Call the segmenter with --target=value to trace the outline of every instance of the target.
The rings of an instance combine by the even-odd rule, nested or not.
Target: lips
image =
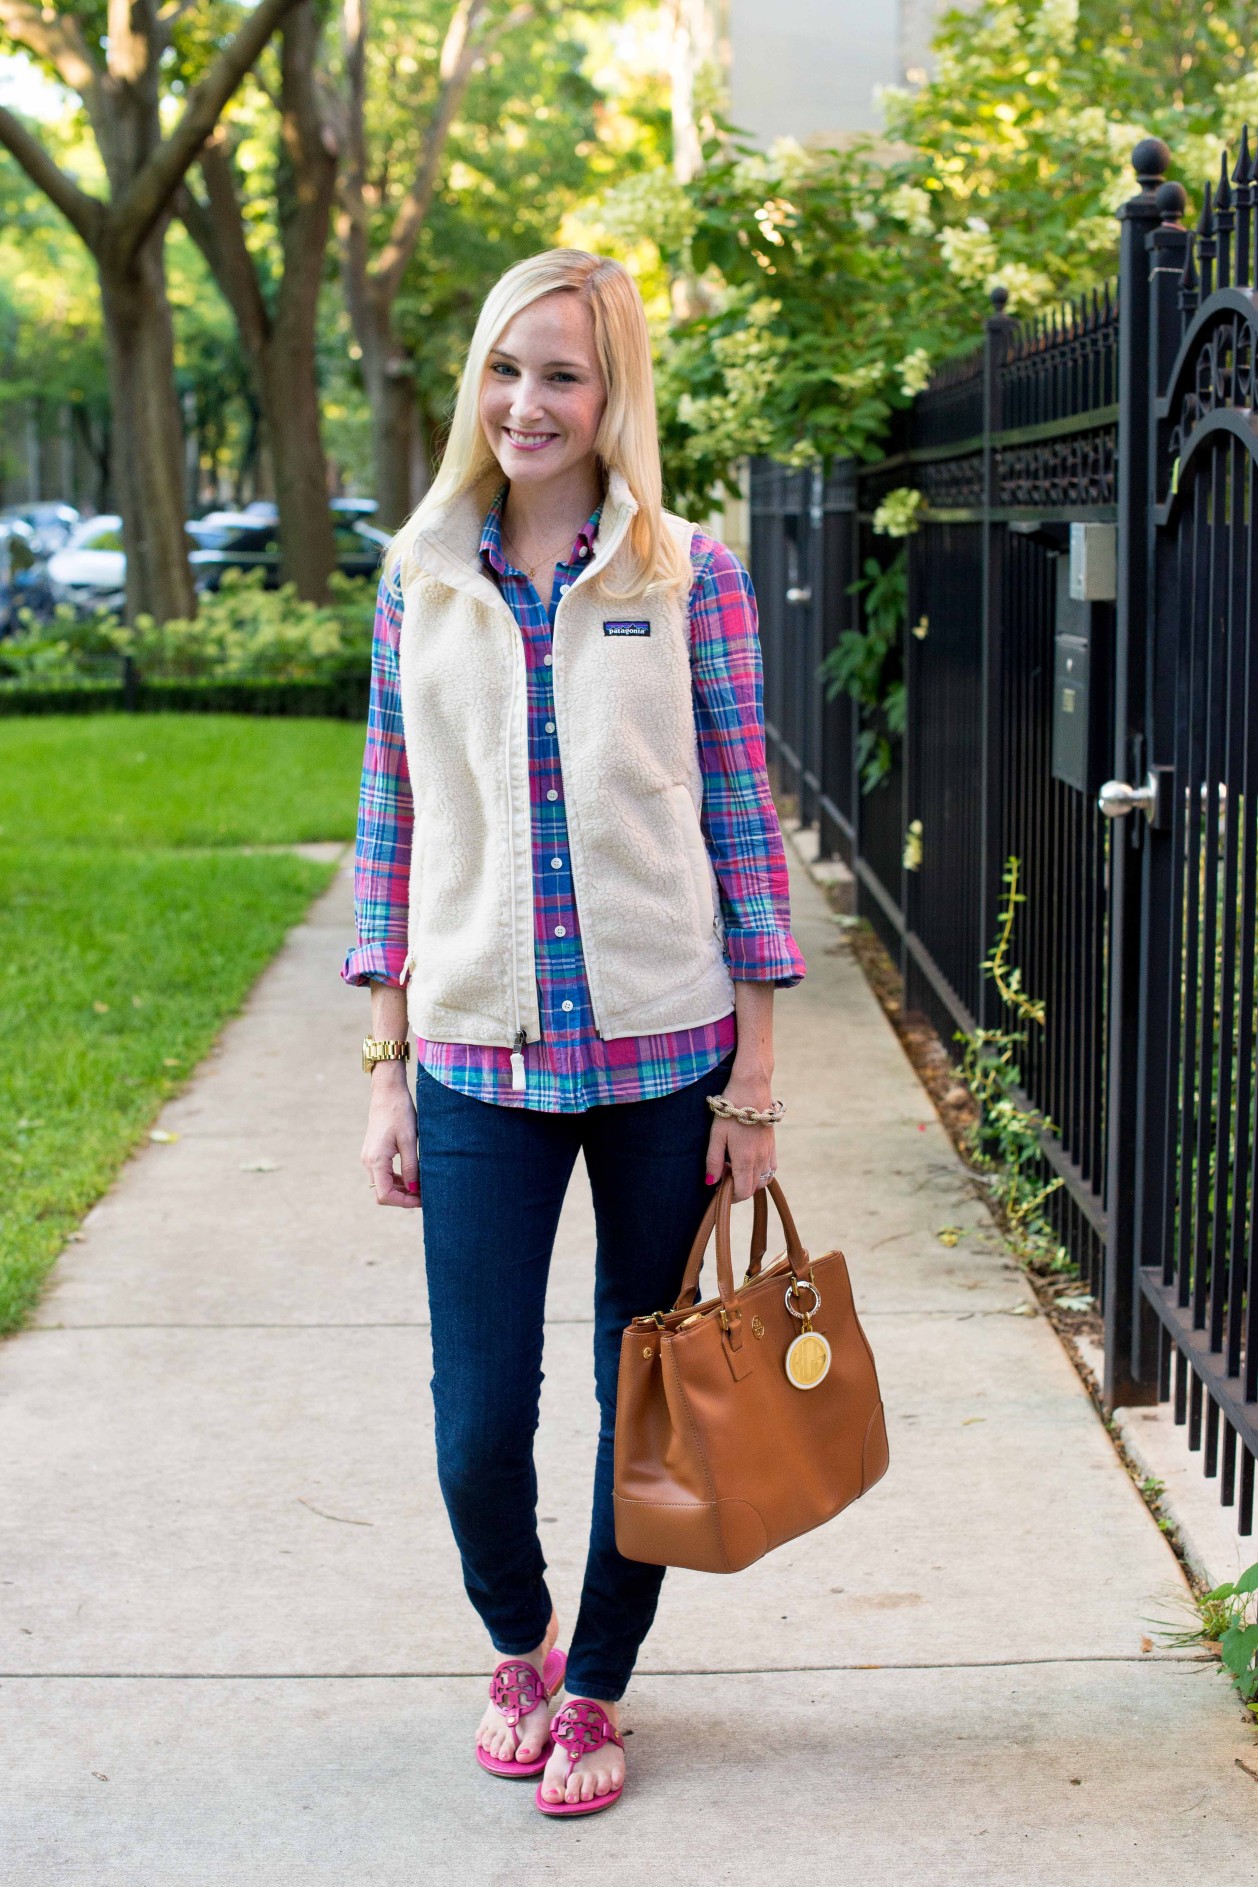
[[[507,427],[503,429],[508,442],[518,451],[531,452],[541,450],[560,436],[556,432],[525,431]]]

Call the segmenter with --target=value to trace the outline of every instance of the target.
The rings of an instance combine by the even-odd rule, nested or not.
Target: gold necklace
[[[544,553],[532,566],[528,564],[503,523],[501,527],[501,534],[514,559],[536,587],[537,573],[547,565],[548,559]],[[552,571],[557,564],[559,555],[565,545],[561,545],[553,557],[548,558]],[[565,544],[570,547],[574,539],[565,539]]]

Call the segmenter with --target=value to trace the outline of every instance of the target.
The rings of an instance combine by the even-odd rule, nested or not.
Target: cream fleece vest
[[[606,597],[594,579],[617,563],[636,505],[622,478],[612,476],[592,560],[558,604],[553,633],[553,691],[574,892],[596,1029],[605,1040],[696,1027],[731,1013],[734,991],[724,958],[718,887],[699,822],[702,790],[691,690],[687,594],[677,592],[625,600]],[[507,603],[482,567],[478,545],[491,492],[471,491],[439,513],[418,537],[403,572],[405,605],[398,649],[404,734],[415,808],[408,919],[408,1015],[417,1037],[504,1047],[541,1038],[534,951],[525,656],[521,632]],[[694,527],[670,516],[666,522],[687,553]]]

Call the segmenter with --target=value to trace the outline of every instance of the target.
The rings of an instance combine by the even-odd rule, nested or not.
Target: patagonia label
[[[651,632],[650,621],[618,620],[604,621],[603,628],[605,636],[649,636]]]

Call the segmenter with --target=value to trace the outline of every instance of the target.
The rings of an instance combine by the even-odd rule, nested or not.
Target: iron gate
[[[1103,1306],[1109,1406],[1169,1397],[1244,1534],[1252,1531],[1258,1424],[1258,1265],[1254,1208],[1258,1107],[1258,575],[1254,536],[1258,418],[1257,191],[1246,138],[1190,237],[1182,226],[1184,191],[1163,181],[1170,152],[1150,138],[1132,154],[1140,191],[1122,208],[1119,288],[1022,325],[1005,318],[1000,297],[978,350],[944,367],[895,424],[882,459],[822,477],[759,464],[753,477],[753,571],[760,600],[769,747],[805,821],[818,824],[821,854],[842,853],[856,872],[859,906],[899,961],[910,1005],[926,1010],[942,1033],[1010,1023],[981,963],[993,940],[1004,859],[1021,859],[1029,901],[1019,917],[1017,958],[1048,1019],[1022,1060],[1025,1101],[1048,1119],[1041,1140],[1046,1170],[1060,1176],[1054,1226]],[[908,483],[925,496],[924,524],[910,540],[906,637],[907,730],[888,777],[862,793],[856,765],[863,715],[849,700],[826,704],[816,668],[843,629],[862,626],[852,578],[889,545],[872,534],[873,511],[886,492]],[[1071,527],[1111,559],[1113,582],[1066,594]]]
[[[1184,193],[1171,184],[1158,193],[1163,222],[1148,239],[1150,398],[1145,506],[1148,585],[1142,617],[1132,612],[1133,640],[1141,643],[1127,669],[1126,784],[1135,789],[1127,863],[1139,862],[1130,902],[1140,946],[1128,948],[1124,974],[1138,981],[1135,1026],[1123,1060],[1136,1101],[1133,1237],[1141,1312],[1134,1318],[1135,1371],[1170,1396],[1225,1504],[1238,1503],[1242,1532],[1251,1531],[1258,1427],[1258,1268],[1255,1258],[1255,916],[1258,897],[1258,570],[1255,560],[1255,379],[1254,196],[1247,137],[1233,172],[1225,156],[1215,199],[1208,186],[1195,238],[1179,228]]]

